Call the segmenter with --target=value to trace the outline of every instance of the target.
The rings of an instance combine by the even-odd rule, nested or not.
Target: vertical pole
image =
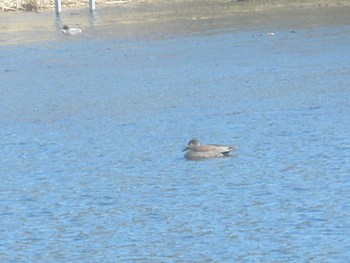
[[[89,0],[89,4],[90,12],[93,12],[95,9],[95,0]]]
[[[55,0],[55,6],[56,14],[59,15],[62,11],[61,0]]]

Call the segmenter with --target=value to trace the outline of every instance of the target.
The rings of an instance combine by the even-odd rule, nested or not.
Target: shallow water
[[[350,26],[344,25],[293,30],[276,28],[273,36],[261,31],[203,31],[191,36],[149,40],[118,39],[112,37],[97,39],[91,37],[65,38],[58,36],[56,41],[2,47],[0,70],[1,91],[0,104],[0,171],[1,175],[0,194],[0,260],[4,262],[97,262],[213,262],[251,261],[258,262],[345,262],[350,256],[349,190],[350,160],[349,116],[350,108]],[[240,148],[232,158],[214,159],[203,161],[186,161],[181,151],[192,137],[200,138],[204,143],[236,144]]]

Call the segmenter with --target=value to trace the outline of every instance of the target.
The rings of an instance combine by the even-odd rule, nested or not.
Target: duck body
[[[187,159],[201,159],[205,158],[222,157],[231,156],[234,149],[234,147],[230,146],[226,146],[214,144],[203,145],[199,140],[195,139],[194,139],[189,142],[187,146],[183,151],[187,151],[184,157]]]
[[[71,28],[66,25],[64,25],[62,29],[62,33],[66,35],[77,35],[82,33],[82,29],[79,27],[75,28]]]

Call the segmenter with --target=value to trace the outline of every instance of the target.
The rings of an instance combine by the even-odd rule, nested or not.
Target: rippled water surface
[[[167,38],[158,40],[140,40],[109,38],[99,39],[80,37],[47,42],[2,47],[0,55],[0,126],[0,218],[0,261],[5,262],[214,262],[345,262],[350,256],[350,179],[350,99],[350,26],[335,26],[295,30],[285,29],[274,30],[274,35],[259,31],[231,32],[209,31],[191,36]],[[239,148],[232,158],[214,159],[203,161],[186,161],[181,151],[194,136],[206,143],[236,144]]]

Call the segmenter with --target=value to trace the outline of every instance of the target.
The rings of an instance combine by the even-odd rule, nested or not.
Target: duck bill
[[[184,152],[188,150],[189,148],[187,146],[186,148],[181,151]]]

